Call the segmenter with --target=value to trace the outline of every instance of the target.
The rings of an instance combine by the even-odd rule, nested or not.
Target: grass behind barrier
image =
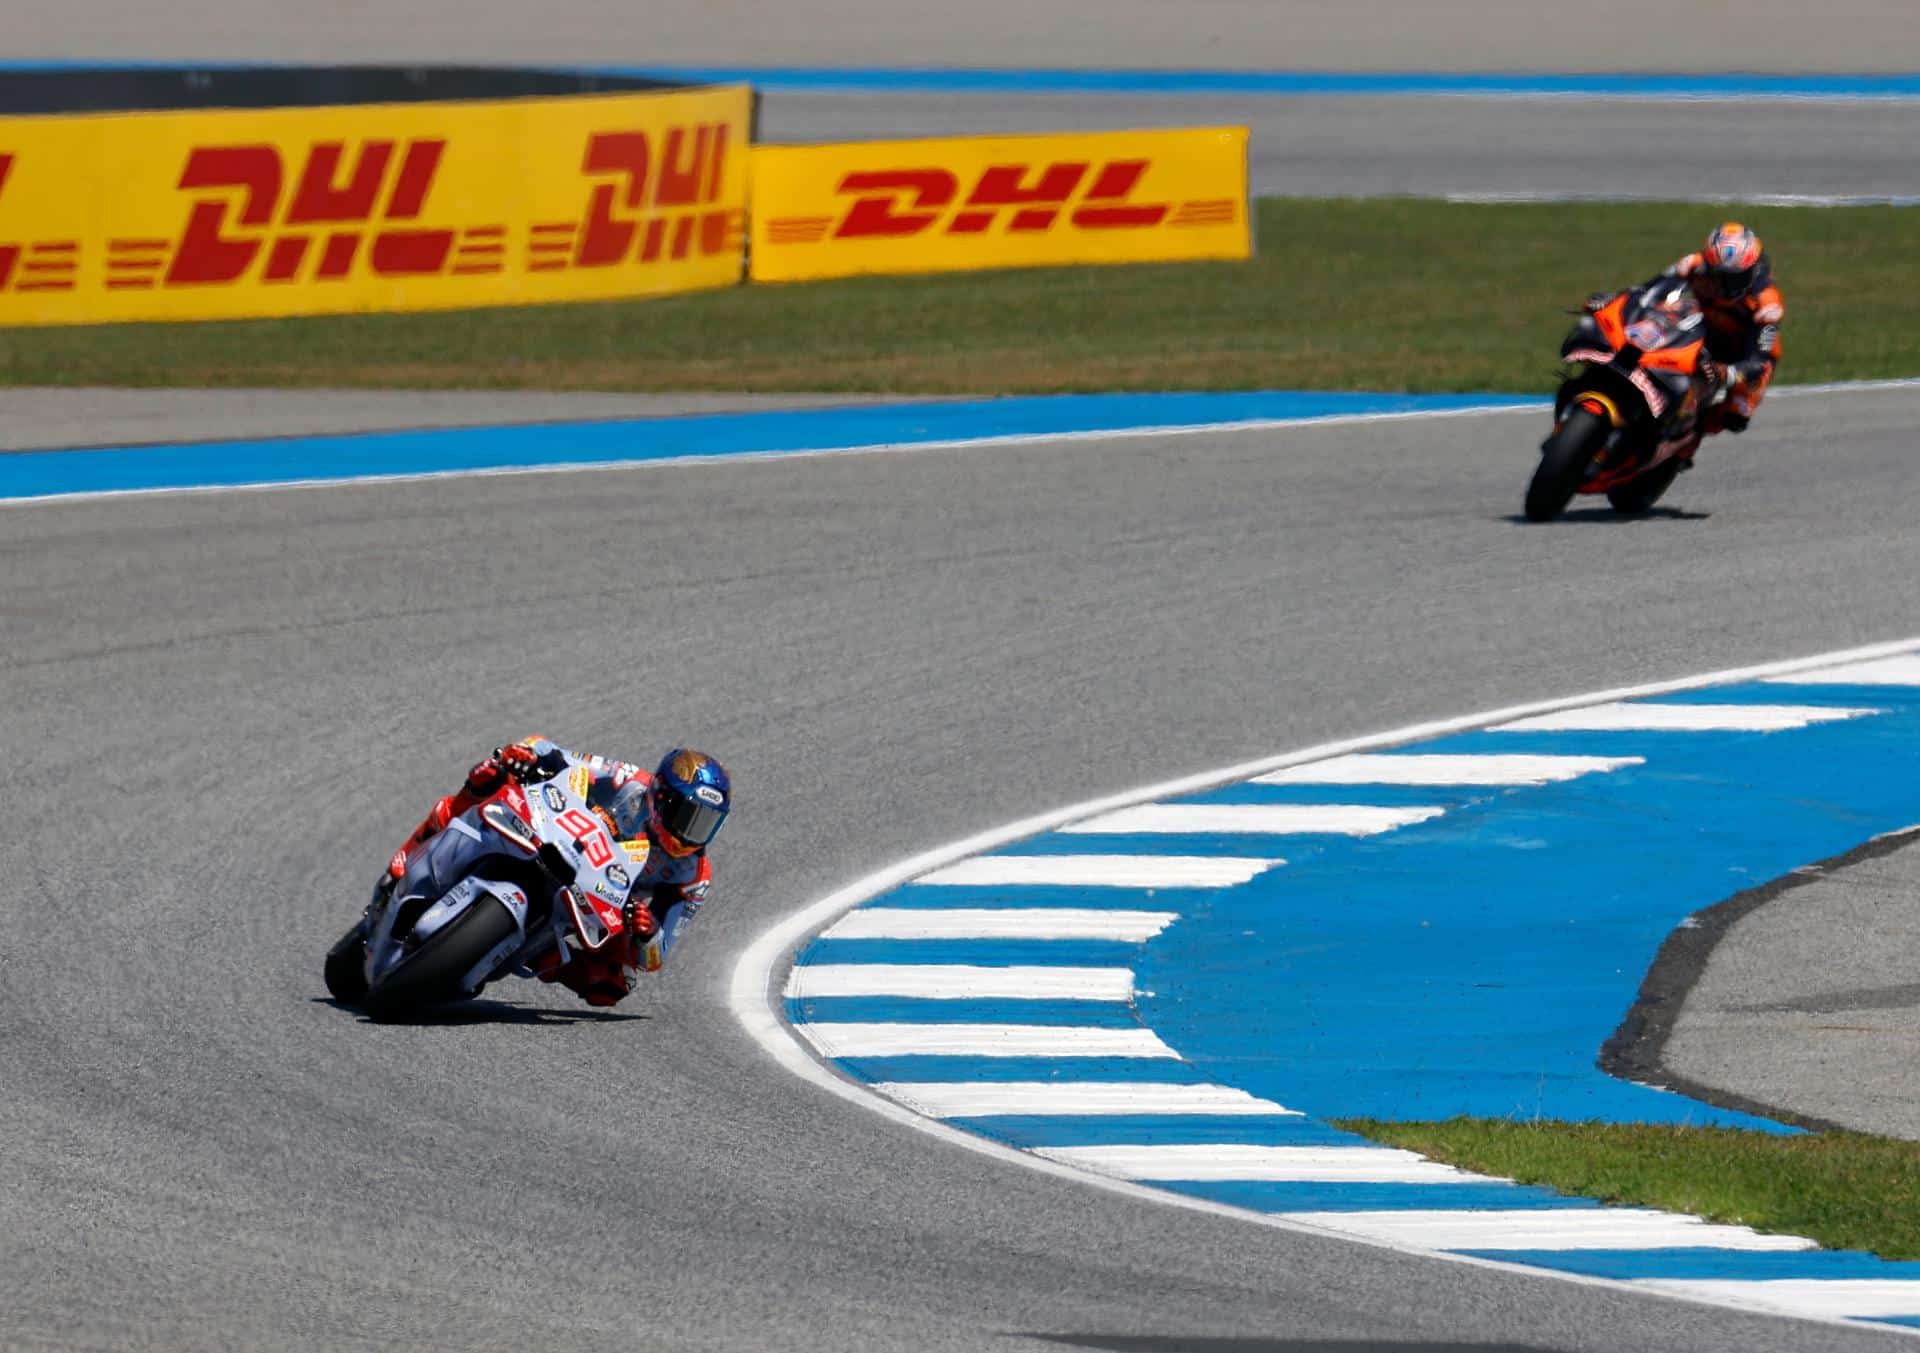
[[[932,394],[1277,388],[1532,392],[1549,388],[1566,314],[1588,291],[1643,280],[1695,245],[1726,210],[1679,204],[1460,204],[1404,199],[1330,200],[1264,199],[1258,205],[1260,256],[1250,263],[1056,269],[748,287],[645,301],[416,314],[62,329],[0,329],[0,384],[439,387],[568,390],[840,391]],[[1920,210],[1768,208],[1745,214],[1769,242],[1789,304],[1783,382],[1920,375]]]
[[[1842,1132],[1786,1136],[1733,1129],[1458,1118],[1441,1122],[1342,1121],[1338,1126],[1466,1169],[1621,1204],[1653,1207],[1771,1232],[1806,1236],[1829,1248],[1871,1251],[1887,1259],[1920,1259],[1920,1143]]]

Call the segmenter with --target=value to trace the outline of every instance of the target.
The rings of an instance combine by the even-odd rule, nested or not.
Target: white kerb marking
[[[1920,1281],[1893,1279],[1784,1279],[1720,1280],[1634,1279],[1631,1285],[1647,1290],[1793,1314],[1835,1318],[1864,1318],[1920,1315]]]
[[[883,1083],[872,1086],[876,1091],[923,1114],[937,1118],[1015,1115],[1126,1116],[1140,1114],[1181,1114],[1223,1116],[1302,1116],[1299,1112],[1228,1086],[1124,1082],[1042,1082]]]
[[[726,1003],[745,1031],[771,1059],[818,1091],[880,1115],[896,1125],[1009,1166],[1021,1167],[1143,1203],[1172,1207],[1299,1235],[1325,1236],[1328,1232],[1270,1213],[1094,1173],[963,1130],[915,1111],[843,1076],[816,1057],[812,1046],[787,1019],[774,977],[791,953],[824,925],[933,869],[1049,831],[1076,820],[1140,803],[1193,795],[1291,767],[1323,762],[1354,753],[1386,753],[1418,741],[1475,730],[1555,710],[1688,691],[1920,651],[1920,636],[1863,647],[1524,704],[1439,719],[1216,768],[1037,813],[920,853],[853,881],[770,925],[743,949],[732,969]],[[1627,1285],[1619,1281],[1459,1253],[1352,1236],[1352,1242],[1468,1267],[1615,1291]],[[1743,1293],[1645,1289],[1650,1296],[1757,1308]],[[1847,1326],[1845,1317],[1802,1311],[1803,1317]]]
[[[1000,1057],[1075,1057],[1177,1059],[1178,1054],[1147,1029],[1003,1024],[823,1023],[796,1024],[795,1028],[826,1057],[878,1057],[912,1055]]]
[[[1880,712],[1872,709],[1790,705],[1764,705],[1660,704],[1637,702],[1617,702],[1541,715],[1493,726],[1492,732],[1609,731],[1724,731],[1767,732],[1794,729],[1817,723],[1841,720]]]
[[[1298,834],[1313,833],[1370,836],[1443,815],[1444,808],[1427,806],[1397,807],[1313,804],[1146,804],[1061,827],[1061,834],[1153,833]]]
[[[1241,884],[1284,861],[1278,859],[1155,855],[1051,855],[1029,856],[988,855],[962,860],[919,877],[919,884],[1008,886],[1035,885],[1135,888],[1178,887],[1226,887]]]
[[[1288,1213],[1289,1218],[1349,1235],[1440,1249],[1479,1250],[1563,1250],[1705,1248],[1747,1251],[1798,1251],[1816,1248],[1814,1242],[1798,1236],[1761,1234],[1744,1227],[1715,1225],[1693,1217],[1643,1209],[1603,1207],[1498,1210],[1418,1210]]]
[[[870,907],[851,911],[821,933],[822,939],[957,940],[1077,940],[1145,943],[1179,918],[1174,912],[1073,908],[936,909]]]
[[[1823,684],[1846,685],[1920,685],[1920,655],[1902,655],[1894,657],[1816,669],[1768,678],[1768,684],[1818,685]]]
[[[1408,1151],[1371,1147],[1305,1147],[1240,1144],[1146,1144],[1034,1148],[1034,1153],[1047,1159],[1130,1180],[1453,1183],[1485,1182],[1487,1178],[1434,1162]]]
[[[941,1000],[970,999],[1129,1001],[1133,993],[1133,972],[1123,967],[984,966],[838,963],[795,966],[785,990],[788,998],[894,996]]]
[[[1358,753],[1276,771],[1253,778],[1252,783],[1266,785],[1314,784],[1325,785],[1389,784],[1419,786],[1471,785],[1476,786],[1538,786],[1642,764],[1645,758],[1565,755],[1493,754],[1382,754]]]

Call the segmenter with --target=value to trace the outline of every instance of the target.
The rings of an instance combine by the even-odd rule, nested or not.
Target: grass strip
[[[1763,1231],[1806,1236],[1829,1248],[1870,1251],[1886,1259],[1920,1259],[1920,1142],[1841,1132],[1785,1136],[1736,1129],[1458,1118],[1437,1122],[1388,1122],[1370,1119],[1343,1120],[1339,1126],[1465,1169],[1602,1200],[1680,1212]]]
[[[1694,245],[1725,211],[1686,204],[1459,204],[1413,199],[1264,199],[1258,205],[1260,256],[1249,263],[1053,269],[745,287],[645,301],[271,321],[0,329],[0,384],[866,392],[932,394],[1288,388],[1406,391],[1539,391],[1550,387],[1567,308],[1595,289],[1642,281]],[[1782,380],[1799,382],[1920,375],[1920,210],[1767,208],[1746,217],[1768,239],[1789,306]]]

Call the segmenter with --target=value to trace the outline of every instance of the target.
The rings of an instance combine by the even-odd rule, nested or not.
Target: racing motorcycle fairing
[[[365,979],[368,990],[393,977],[438,934],[491,898],[511,917],[511,930],[462,972],[455,995],[472,995],[489,981],[512,972],[529,975],[542,959],[550,969],[552,951],[598,952],[624,931],[624,905],[648,849],[645,841],[616,841],[603,814],[588,803],[589,777],[581,767],[548,781],[523,787],[510,781],[496,793],[448,822],[445,829],[405,854],[401,875],[384,894],[377,892],[364,921]],[[656,935],[647,948],[647,970],[659,968],[660,941]]]
[[[1582,405],[1607,418],[1613,431],[1576,492],[1593,495],[1616,487],[1679,455],[1690,455],[1700,442],[1700,414],[1719,395],[1717,366],[1705,352],[1704,314],[1683,282],[1663,279],[1643,288],[1622,292],[1581,321],[1562,346],[1562,360],[1576,368],[1562,384],[1555,405],[1556,429],[1572,406]]]

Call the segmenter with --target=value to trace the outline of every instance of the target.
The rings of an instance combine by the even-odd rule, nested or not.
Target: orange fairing
[[[1623,318],[1628,296],[1625,292],[1594,313],[1594,319],[1604,339],[1616,350],[1626,345],[1626,338]]]
[[[1640,366],[1689,374],[1695,370],[1704,342],[1697,341],[1683,347],[1658,349],[1644,354],[1640,360]]]

